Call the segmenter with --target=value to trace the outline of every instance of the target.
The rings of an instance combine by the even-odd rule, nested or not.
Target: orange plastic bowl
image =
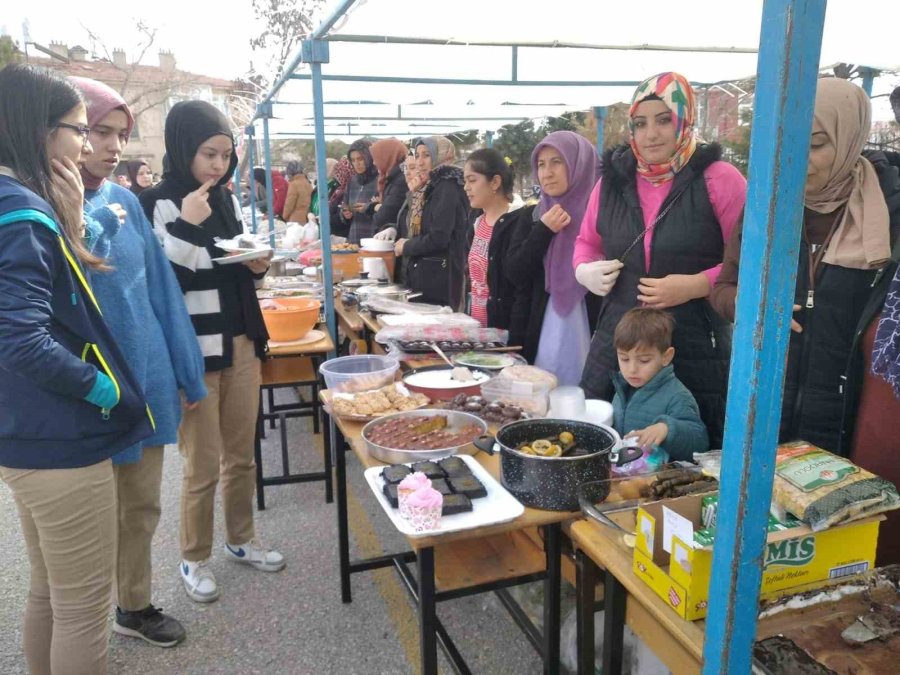
[[[280,309],[262,309],[264,321],[271,340],[278,342],[289,342],[299,340],[306,336],[314,327],[318,321],[320,307],[321,303],[317,300],[306,298],[279,298],[271,302]]]

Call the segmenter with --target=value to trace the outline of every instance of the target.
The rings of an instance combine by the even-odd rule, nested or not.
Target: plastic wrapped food
[[[777,452],[775,476],[773,488],[773,502],[781,509],[804,521],[816,532],[835,525],[885,512],[900,507],[900,496],[895,485],[857,466],[848,460],[804,442],[796,442],[780,446]]]

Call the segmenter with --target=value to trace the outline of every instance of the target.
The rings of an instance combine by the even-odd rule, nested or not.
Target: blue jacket
[[[75,468],[95,464],[142,440],[153,432],[152,416],[139,387],[106,326],[81,267],[70,252],[49,204],[15,180],[0,174],[0,372],[0,466],[27,469]],[[105,411],[84,400],[95,384],[99,368],[113,380],[118,394],[118,404]]]
[[[705,452],[709,450],[708,432],[701,419],[696,401],[690,392],[675,375],[673,365],[665,367],[646,384],[638,389],[632,388],[618,371],[613,374],[612,380],[616,391],[613,401],[613,427],[621,435],[661,422],[668,426],[668,435],[661,447],[674,460],[691,460],[694,452]]]
[[[133,446],[113,457],[116,464],[136,462],[141,458],[141,448],[175,443],[181,416],[180,388],[189,402],[197,402],[206,396],[203,356],[176,277],[135,195],[128,190],[110,181],[104,181],[99,190],[86,191],[85,215],[95,220],[101,231],[93,238],[93,252],[109,260],[112,271],[92,273],[90,282],[113,335],[153,412],[157,431],[140,444]],[[119,203],[127,213],[124,226],[107,206]]]

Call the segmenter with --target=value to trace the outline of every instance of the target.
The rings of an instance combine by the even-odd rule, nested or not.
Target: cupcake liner
[[[432,531],[440,528],[441,521],[442,505],[424,507],[414,506],[407,503],[406,506],[407,514],[407,518],[416,532]]]
[[[398,488],[398,505],[400,516],[405,519],[409,519],[408,505],[407,503],[408,497],[414,493],[415,489]]]

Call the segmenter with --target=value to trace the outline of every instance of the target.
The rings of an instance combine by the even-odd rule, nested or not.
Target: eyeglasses
[[[91,132],[90,127],[62,122],[55,123],[55,128],[67,128],[76,132],[83,137],[83,148],[87,147],[89,136]]]

